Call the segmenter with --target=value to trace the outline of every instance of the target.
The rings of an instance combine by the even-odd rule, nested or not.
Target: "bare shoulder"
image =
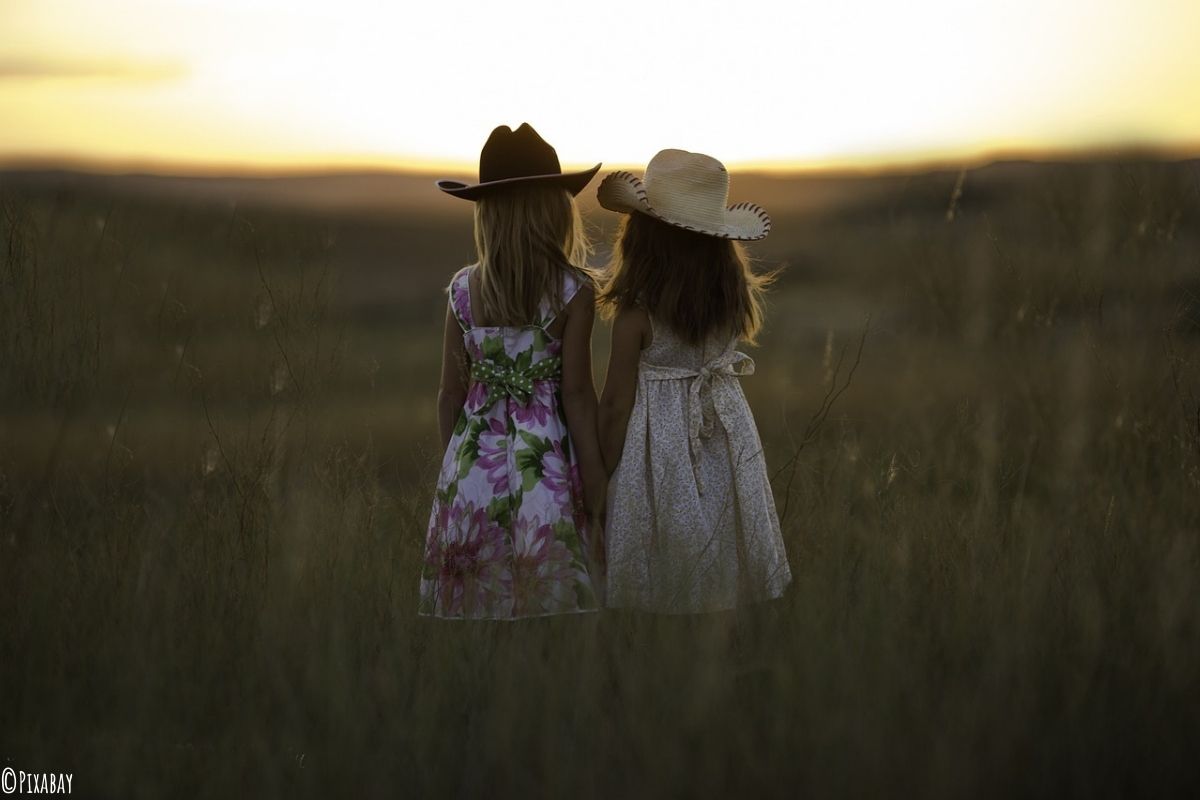
[[[636,337],[639,341],[641,349],[649,346],[652,334],[652,329],[648,313],[641,307],[636,305],[623,307],[619,309],[613,322],[613,338],[630,339]]]
[[[573,296],[566,306],[567,313],[580,308],[594,308],[595,304],[595,292],[590,282],[583,282],[575,292]]]

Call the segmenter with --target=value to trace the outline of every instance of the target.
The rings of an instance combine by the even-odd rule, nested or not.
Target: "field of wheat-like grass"
[[[773,235],[752,253],[780,271],[747,394],[760,424],[795,581],[782,600],[725,614],[675,618],[616,612],[506,624],[437,622],[415,616],[419,563],[437,459],[434,411],[444,282],[470,255],[469,215],[387,215],[126,191],[117,183],[66,176],[0,176],[0,758],[24,771],[70,771],[83,797],[328,797],[1171,796],[1200,790],[1200,179],[1197,163],[1002,164],[964,173],[843,179],[836,187],[762,178],[778,200]],[[790,208],[785,198],[821,191],[837,199]],[[602,244],[613,220],[585,208]],[[604,327],[595,336],[598,373],[606,355]]]

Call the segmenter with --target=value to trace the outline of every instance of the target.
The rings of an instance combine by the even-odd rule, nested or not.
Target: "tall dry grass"
[[[722,615],[674,619],[627,613],[494,624],[436,622],[415,617],[418,565],[433,476],[432,398],[442,275],[413,277],[395,315],[366,323],[344,305],[360,277],[340,264],[356,247],[335,224],[273,212],[138,201],[118,196],[6,192],[0,232],[0,755],[16,769],[72,772],[83,796],[769,796],[1174,795],[1198,788],[1200,654],[1200,305],[1196,298],[1200,215],[1195,168],[1150,166],[1041,173],[1012,186],[971,173],[909,184],[882,210],[795,221],[770,257],[790,264],[773,297],[757,376],[745,381],[767,445],[795,581],[783,600]]]

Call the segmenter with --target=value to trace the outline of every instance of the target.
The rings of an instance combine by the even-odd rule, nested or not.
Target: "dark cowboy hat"
[[[471,185],[459,181],[444,179],[436,181],[437,186],[448,194],[470,200],[475,200],[496,188],[516,184],[532,183],[560,185],[573,195],[577,195],[600,169],[601,163],[582,172],[563,173],[555,150],[528,123],[523,123],[514,131],[507,126],[500,126],[494,129],[481,151],[479,165],[479,184]]]

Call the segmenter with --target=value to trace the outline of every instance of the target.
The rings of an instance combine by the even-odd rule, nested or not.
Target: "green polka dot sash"
[[[510,364],[502,364],[490,359],[486,359],[474,362],[471,369],[471,377],[489,388],[483,407],[489,407],[505,393],[523,405],[527,404],[532,394],[535,381],[561,379],[562,358],[558,355],[541,360],[522,369],[516,368]]]

